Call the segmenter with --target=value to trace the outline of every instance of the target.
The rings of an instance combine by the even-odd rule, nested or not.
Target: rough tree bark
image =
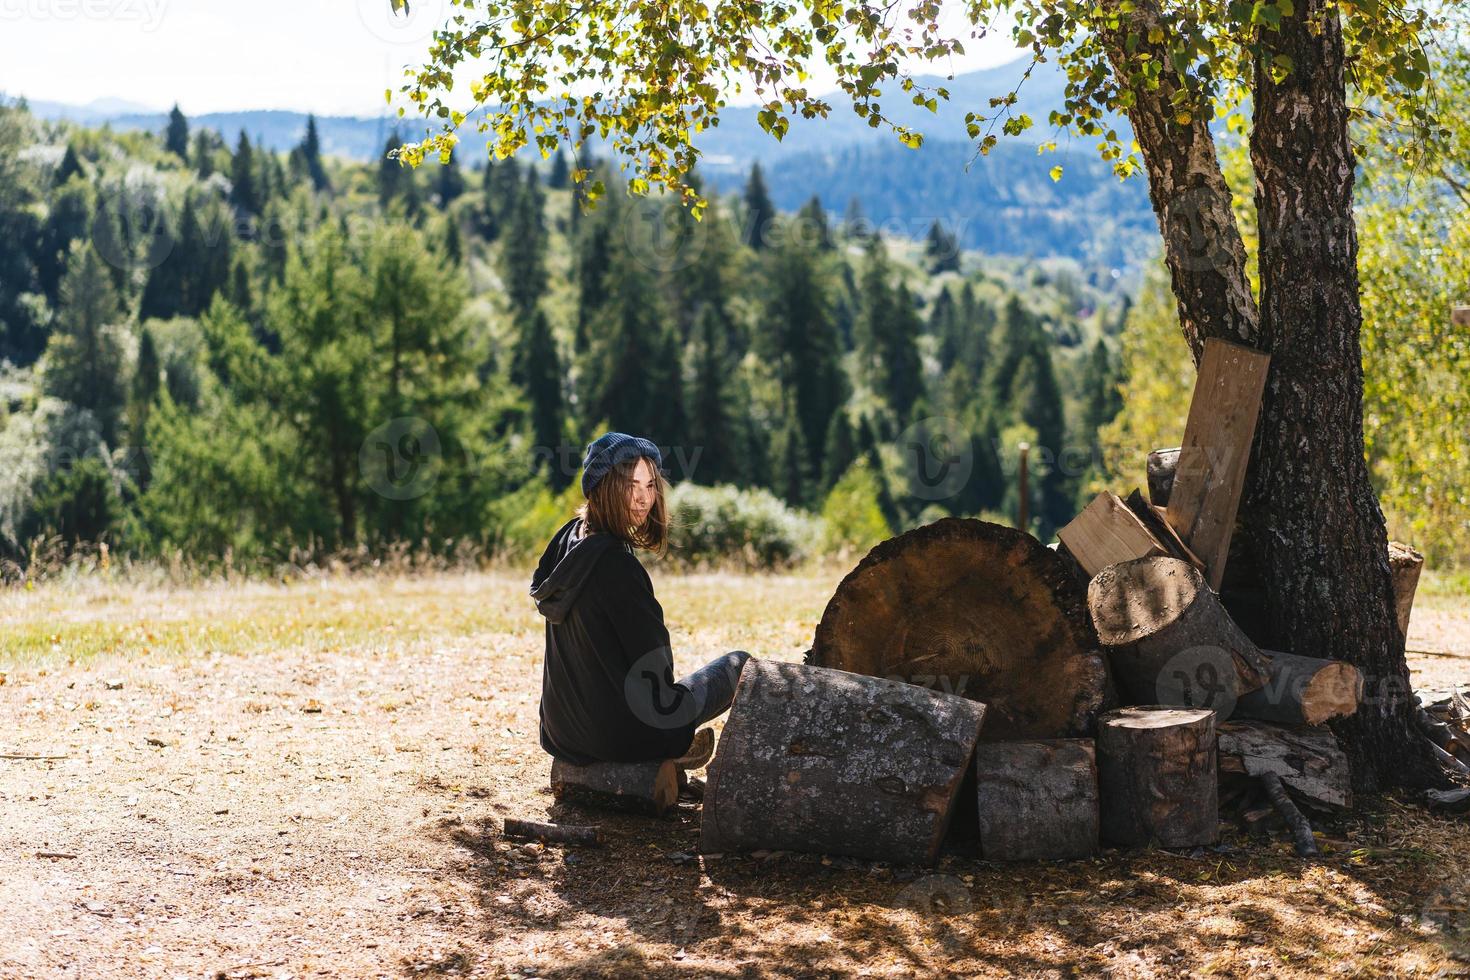
[[[1336,10],[1325,0],[1300,0],[1277,34],[1266,30],[1256,74],[1251,148],[1260,234],[1260,347],[1273,354],[1242,511],[1250,551],[1266,588],[1272,648],[1347,661],[1362,670],[1366,683],[1364,703],[1353,716],[1332,723],[1348,751],[1355,788],[1370,792],[1391,785],[1439,785],[1444,777],[1412,730],[1412,694],[1390,577],[1385,523],[1363,453],[1361,323],[1353,202],[1354,158],[1348,135],[1343,38]],[[1265,66],[1277,54],[1289,56],[1294,67],[1281,82],[1272,82]]]
[[[1164,244],[1164,256],[1177,302],[1181,326],[1197,365],[1202,354],[1204,339],[1212,336],[1254,345],[1259,316],[1246,271],[1246,250],[1232,210],[1232,195],[1220,167],[1207,113],[1195,113],[1188,123],[1180,126],[1170,100],[1182,85],[1164,44],[1147,41],[1152,28],[1168,29],[1156,0],[1136,0],[1129,12],[1122,14],[1119,29],[1100,31],[1119,84],[1127,86],[1130,70],[1144,51],[1164,66],[1155,89],[1132,85],[1134,101],[1127,113],[1143,158],[1152,206],[1157,215]],[[1131,31],[1137,38],[1133,54],[1127,53],[1127,36]],[[1105,8],[1117,10],[1120,0],[1107,0]]]

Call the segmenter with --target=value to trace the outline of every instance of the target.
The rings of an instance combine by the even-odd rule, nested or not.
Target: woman
[[[608,431],[586,447],[581,486],[586,500],[552,538],[533,576],[530,593],[546,622],[542,697],[540,704],[540,742],[548,754],[574,764],[679,759],[682,767],[695,768],[706,763],[713,745],[712,733],[703,732],[696,746],[694,736],[699,726],[728,709],[747,653],[738,650],[724,655],[675,683],[669,634],[649,576],[634,553],[634,547],[665,555],[668,523],[661,454],[649,439]]]

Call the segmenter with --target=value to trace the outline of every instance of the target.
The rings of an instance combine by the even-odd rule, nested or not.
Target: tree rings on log
[[[1099,813],[1097,770],[1092,739],[986,742],[976,748],[977,793],[982,857],[993,861],[1084,858],[1098,853]]]
[[[816,633],[808,663],[916,684],[980,701],[987,705],[984,741],[1090,736],[1105,693],[1106,670],[1087,621],[1084,593],[1063,559],[1025,532],[974,519],[945,518],[880,543],[842,580],[826,607]]]
[[[1158,706],[1120,708],[1100,718],[1096,745],[1103,840],[1124,846],[1188,847],[1215,843],[1219,827],[1215,713],[1207,709]]]
[[[903,683],[826,668],[754,659],[745,664],[715,758],[708,769],[701,821],[702,852],[761,849],[843,854],[898,863],[932,863],[936,858],[987,709],[981,703]]]
[[[1355,713],[1362,699],[1364,684],[1363,676],[1357,668],[1343,661],[1320,659],[1266,650],[1270,663],[1268,682],[1262,687],[1237,699],[1232,717],[1257,719],[1288,724],[1319,725],[1331,719],[1349,716]]]

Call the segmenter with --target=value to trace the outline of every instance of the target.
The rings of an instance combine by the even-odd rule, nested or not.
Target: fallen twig
[[[6,753],[0,755],[0,759],[9,760],[62,760],[70,757],[66,755],[46,755]]]
[[[39,851],[34,855],[38,858],[57,859],[75,859],[78,855],[71,853],[43,851]]]
[[[504,834],[509,837],[531,838],[550,842],[599,846],[602,842],[600,828],[595,826],[581,826],[554,824],[506,817],[504,823]]]
[[[1318,848],[1309,823],[1287,794],[1279,774],[1267,772],[1258,777],[1263,785],[1269,798],[1292,832],[1296,853],[1302,857],[1318,856],[1320,852]]]

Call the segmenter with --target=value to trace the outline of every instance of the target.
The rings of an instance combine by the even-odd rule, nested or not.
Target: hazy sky
[[[162,109],[177,101],[187,114],[236,109],[286,108],[328,114],[377,115],[385,110],[383,89],[400,85],[403,65],[421,62],[431,32],[450,12],[449,0],[413,0],[411,18],[392,17],[388,0],[107,0],[0,0],[0,92],[82,105],[100,99],[120,99]],[[957,4],[947,4],[948,18],[968,50],[950,66],[937,63],[924,69],[939,74],[972,70],[1009,61],[1017,53],[1003,36],[970,42]]]

